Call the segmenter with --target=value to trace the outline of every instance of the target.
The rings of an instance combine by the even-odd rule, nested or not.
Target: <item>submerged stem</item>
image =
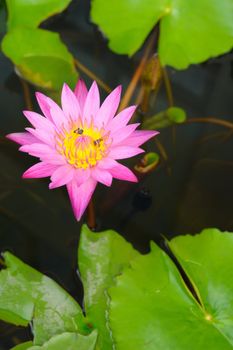
[[[145,51],[141,60],[131,80],[123,97],[119,109],[120,111],[127,107],[135,90],[135,89],[144,69],[147,61],[152,50],[156,36],[156,31],[154,31],[146,47]]]
[[[174,99],[172,89],[171,84],[168,73],[165,67],[163,67],[162,70],[164,82],[167,96],[169,107],[173,107],[174,103]]]
[[[93,230],[96,228],[95,212],[94,207],[93,200],[91,199],[88,205],[87,210],[87,224],[90,229]]]
[[[227,128],[233,129],[233,123],[226,120],[224,120],[216,118],[208,117],[210,118],[191,118],[186,120],[185,123],[208,123],[213,124],[220,125]]]
[[[24,97],[26,108],[30,111],[34,110],[33,109],[33,106],[31,98],[30,91],[28,84],[24,79],[20,78],[19,77],[23,90]]]

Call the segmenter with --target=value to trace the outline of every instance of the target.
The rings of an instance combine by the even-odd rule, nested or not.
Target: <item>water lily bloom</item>
[[[74,92],[65,83],[62,90],[61,101],[61,108],[51,99],[41,93],[36,93],[37,100],[43,115],[30,111],[23,111],[25,116],[33,127],[26,127],[26,132],[10,134],[6,136],[21,145],[20,150],[40,159],[38,163],[32,166],[23,174],[23,178],[37,178],[50,177],[51,181],[48,188],[52,189],[66,185],[75,216],[79,221],[90,200],[98,182],[110,187],[113,178],[129,181],[137,182],[137,178],[130,169],[121,164],[117,160],[131,157],[144,152],[139,146],[159,132],[153,131],[144,131],[136,130],[139,124],[131,124],[127,125],[135,110],[136,106],[128,107],[115,116],[120,100],[121,88],[120,86],[110,93],[100,107],[99,91],[95,81],[88,91],[83,81],[79,80]]]

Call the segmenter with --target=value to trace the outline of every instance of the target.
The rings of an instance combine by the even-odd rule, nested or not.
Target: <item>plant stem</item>
[[[156,138],[154,140],[159,151],[161,155],[165,162],[168,160],[168,156],[164,147],[160,141]]]
[[[120,111],[127,107],[134,92],[138,82],[144,69],[149,56],[153,47],[156,35],[156,31],[154,31],[146,47],[145,51],[141,60],[131,80],[123,97],[119,109]]]
[[[209,135],[207,135],[200,139],[197,143],[197,144],[201,144],[213,139],[217,138],[221,140],[218,141],[225,141],[225,139],[229,133],[229,132],[225,131],[223,132],[212,133]],[[231,131],[230,131],[231,134],[233,132]]]
[[[93,230],[96,228],[95,212],[94,207],[93,200],[91,199],[88,205],[87,210],[87,224],[90,229]]]
[[[78,61],[76,57],[75,62],[76,67],[90,78],[93,80],[95,80],[99,85],[100,86],[108,93],[110,93],[112,90],[109,86],[100,79],[96,74],[91,71],[79,61]]]
[[[191,118],[185,121],[185,124],[190,123],[208,123],[213,124],[220,125],[227,128],[233,129],[233,123],[232,123],[228,121],[216,118],[209,117],[211,118]]]
[[[168,102],[169,106],[170,107],[174,106],[174,99],[171,85],[168,73],[165,67],[163,67],[162,70],[164,82],[167,95]]]
[[[173,107],[174,105],[174,99],[171,84],[167,70],[165,67],[162,67],[162,73],[165,86],[167,97],[169,107]],[[172,131],[172,137],[173,149],[176,150],[176,127],[174,124],[171,129]]]
[[[20,78],[19,77],[23,90],[24,97],[26,108],[31,111],[33,110],[33,106],[31,98],[29,86],[28,84],[24,79]]]

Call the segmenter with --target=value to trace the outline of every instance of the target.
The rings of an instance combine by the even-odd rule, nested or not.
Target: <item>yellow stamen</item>
[[[64,129],[63,131],[58,134],[56,138],[57,148],[60,154],[66,157],[68,163],[72,165],[76,168],[80,168],[85,169],[95,166],[106,154],[108,147],[107,140],[108,142],[108,135],[105,135],[103,129],[99,130],[95,128],[91,125],[88,127],[77,126],[75,125],[68,131]]]

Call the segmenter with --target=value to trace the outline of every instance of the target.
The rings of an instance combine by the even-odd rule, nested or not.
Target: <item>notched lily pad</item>
[[[41,346],[33,346],[27,349],[30,350],[94,350],[97,338],[97,333],[98,332],[94,331],[92,333],[87,336],[84,336],[77,333],[63,333],[55,336]]]
[[[233,0],[197,0],[193,1],[181,0],[140,0],[136,1],[128,0],[92,0],[92,6],[91,15],[93,20],[103,31],[109,40],[109,45],[112,50],[120,54],[126,54],[131,55],[138,50],[154,26],[160,21],[160,28],[158,52],[162,65],[170,65],[178,69],[183,69],[192,64],[201,62],[229,51],[233,46],[233,23],[232,19],[233,7]]]
[[[31,28],[35,28],[44,20],[53,15],[62,11],[67,7],[71,0],[36,0],[38,1],[32,0],[6,0],[7,7],[8,11],[8,29],[10,30],[16,27],[25,26]]]
[[[25,342],[15,346],[16,347],[11,348],[11,350],[29,350],[33,345],[32,341],[27,341],[29,342]]]
[[[15,64],[17,73],[31,83],[43,89],[55,91],[60,90],[64,82],[68,84],[73,88],[78,79],[78,75],[76,71],[73,58],[65,46],[60,39],[58,34],[40,29],[18,28],[7,33],[5,36],[2,43],[2,49],[5,55]]]
[[[140,254],[126,241],[125,241],[123,237],[111,230],[100,232],[91,232],[85,224],[82,229],[78,253],[78,264],[84,288],[84,306],[88,321],[97,329],[99,334],[97,344],[97,349],[112,349],[113,345],[111,332],[109,328],[108,319],[108,303],[109,303],[107,291],[109,287],[113,285],[116,276],[122,273],[123,269],[129,265],[130,261]]]
[[[34,344],[42,344],[56,334],[67,331],[80,332],[84,332],[86,327],[81,309],[74,299],[57,284],[54,281],[25,264],[10,253],[8,252],[3,254],[6,265],[5,269],[1,270],[0,275],[0,319],[16,325],[26,326],[32,322],[34,338]]]
[[[170,248],[187,274],[189,279],[201,301],[200,305],[185,284],[177,268],[168,255],[153,243],[149,254],[132,260],[129,268],[124,270],[123,274],[116,279],[116,283],[109,292],[111,298],[110,309],[110,323],[116,350],[162,350],[166,349],[183,350],[201,350],[205,349],[220,350],[229,350],[233,348],[233,246],[233,234],[227,233],[222,233],[217,230],[209,229],[196,236],[181,236],[169,241]]]

